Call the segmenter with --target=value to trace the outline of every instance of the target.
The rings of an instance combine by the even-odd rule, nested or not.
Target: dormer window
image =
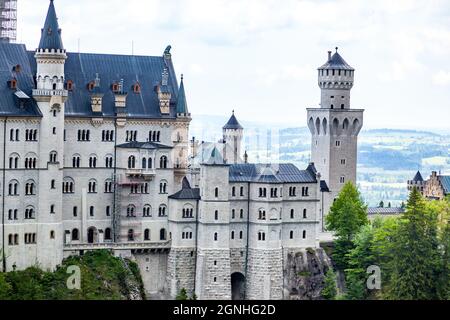
[[[73,82],[72,80],[68,80],[66,84],[66,90],[71,91],[73,91]]]
[[[95,86],[95,84],[92,80],[91,82],[89,82],[87,86],[89,91],[93,91]]]
[[[15,65],[13,68],[13,72],[19,73],[21,70],[21,65],[19,64]]]
[[[133,92],[135,93],[139,93],[141,92],[141,88],[139,83],[135,83],[133,86]]]
[[[119,92],[119,84],[117,83],[113,83],[112,86],[112,91],[116,93]]]
[[[17,80],[15,79],[11,79],[13,80],[8,81],[10,89],[16,89],[17,87]]]

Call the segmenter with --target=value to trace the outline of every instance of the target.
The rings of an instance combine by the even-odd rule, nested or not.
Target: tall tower
[[[17,0],[0,0],[0,41],[5,41],[12,42],[16,41],[17,37]]]
[[[321,217],[322,232],[324,229],[323,217],[327,214],[332,203],[346,182],[356,183],[357,159],[357,139],[363,124],[363,109],[351,109],[350,102],[350,92],[354,83],[354,70],[338,53],[338,47],[333,55],[331,51],[328,52],[328,61],[318,69],[318,83],[321,90],[321,101],[320,108],[308,108],[308,126],[312,135],[311,160],[327,185],[330,191],[324,195],[323,206]]]
[[[200,175],[200,194],[198,224],[198,233],[195,292],[200,300],[215,300],[220,299],[227,300],[231,299],[230,245],[230,224],[229,179],[229,165],[225,164],[220,152],[215,147],[209,157],[205,162],[201,164]]]
[[[39,149],[39,181],[38,186],[39,202],[37,214],[38,236],[38,257],[42,257],[39,262],[45,268],[53,268],[61,262],[63,253],[62,198],[61,186],[63,178],[64,124],[64,105],[69,93],[64,88],[64,68],[67,57],[62,41],[53,0],[51,0],[41,37],[40,42],[35,54],[37,66],[36,87],[33,91],[33,97],[37,102],[42,114],[40,126]]]
[[[243,135],[243,128],[240,124],[236,118],[233,109],[232,115],[227,123],[223,128],[223,140],[225,143],[225,147],[224,158],[227,163],[232,164],[242,163],[241,154],[241,146]]]

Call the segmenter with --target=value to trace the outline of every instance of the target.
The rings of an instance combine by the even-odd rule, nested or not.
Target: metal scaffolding
[[[8,41],[13,42],[17,40],[17,0],[0,0],[0,40]]]

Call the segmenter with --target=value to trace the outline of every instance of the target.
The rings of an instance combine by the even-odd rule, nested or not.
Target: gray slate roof
[[[238,121],[235,116],[233,111],[232,115],[228,121],[223,128],[224,129],[243,129],[243,128]]]
[[[187,179],[188,178],[184,177],[182,183],[182,189],[176,193],[168,197],[171,199],[182,200],[182,199],[189,200],[199,200],[200,198],[200,192],[199,188],[191,188],[190,184]]]
[[[445,195],[450,194],[450,176],[439,175],[438,178],[444,190]]]
[[[378,215],[376,214],[385,215],[393,215],[397,214],[399,215],[404,213],[406,211],[402,208],[398,207],[392,207],[390,208],[386,207],[380,208],[382,207],[371,207],[373,208],[368,208],[368,214],[371,215]]]
[[[229,182],[249,182],[272,183],[315,183],[317,182],[315,173],[311,170],[299,170],[294,164],[234,164],[230,166],[229,175]]]
[[[353,68],[341,57],[337,51],[332,56],[330,60],[328,61],[322,66],[318,69],[334,69],[349,70],[354,71],[354,68]]]
[[[151,149],[149,150],[158,149],[172,149],[172,147],[170,146],[152,142],[126,142],[128,143],[121,144],[117,146],[118,148],[133,149]]]
[[[9,88],[8,82],[15,78],[17,81],[17,88],[28,96],[32,97],[32,90],[34,86],[33,74],[26,49],[24,45],[8,43],[0,41],[0,116],[16,116],[41,117],[42,115],[34,99],[25,100],[23,108],[19,108],[19,102],[16,97],[16,90]],[[18,65],[21,67],[19,72],[13,71],[13,68]]]
[[[45,22],[44,27],[41,31],[41,39],[39,45],[39,49],[64,49],[62,40],[61,35],[61,30],[59,27],[53,0],[51,0],[50,3]]]
[[[187,103],[185,93],[184,86],[184,82],[182,77],[181,80],[179,91],[178,94],[178,99],[176,109],[177,114],[184,114],[188,113]]]
[[[413,181],[418,182],[424,182],[424,180],[420,172],[421,171],[418,171],[413,179]]]
[[[74,90],[69,92],[68,100],[65,105],[65,115],[69,117],[115,117],[115,96],[111,89],[112,84],[124,79],[124,91],[128,91],[125,113],[131,118],[157,119],[162,118],[175,118],[178,93],[178,85],[174,69],[171,60],[167,60],[160,56],[139,56],[79,53],[68,53],[65,68],[66,81],[71,80],[74,84]],[[9,89],[8,82],[15,78],[17,82],[17,88],[24,92],[27,96],[32,97],[32,92],[36,70],[35,52],[27,51],[24,45],[4,42],[0,42],[0,115],[37,117],[42,115],[35,101],[31,98],[21,110],[15,96],[15,90]],[[161,115],[157,93],[155,87],[161,83],[164,68],[168,68],[169,78],[167,89],[171,94],[170,115]],[[88,83],[95,80],[97,72],[100,79],[100,86],[95,93],[103,93],[102,114],[93,114],[91,106],[91,93],[87,87]],[[141,87],[141,93],[133,93],[132,86],[138,82]],[[13,71],[13,67],[20,64],[20,72]]]

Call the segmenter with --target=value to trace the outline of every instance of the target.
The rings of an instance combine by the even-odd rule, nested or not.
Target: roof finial
[[[336,49],[336,54],[338,50],[338,47],[334,48]]]
[[[183,81],[184,77],[183,73],[182,75],[181,73],[181,81]]]
[[[233,108],[232,112],[233,116],[235,114],[235,110]]]

